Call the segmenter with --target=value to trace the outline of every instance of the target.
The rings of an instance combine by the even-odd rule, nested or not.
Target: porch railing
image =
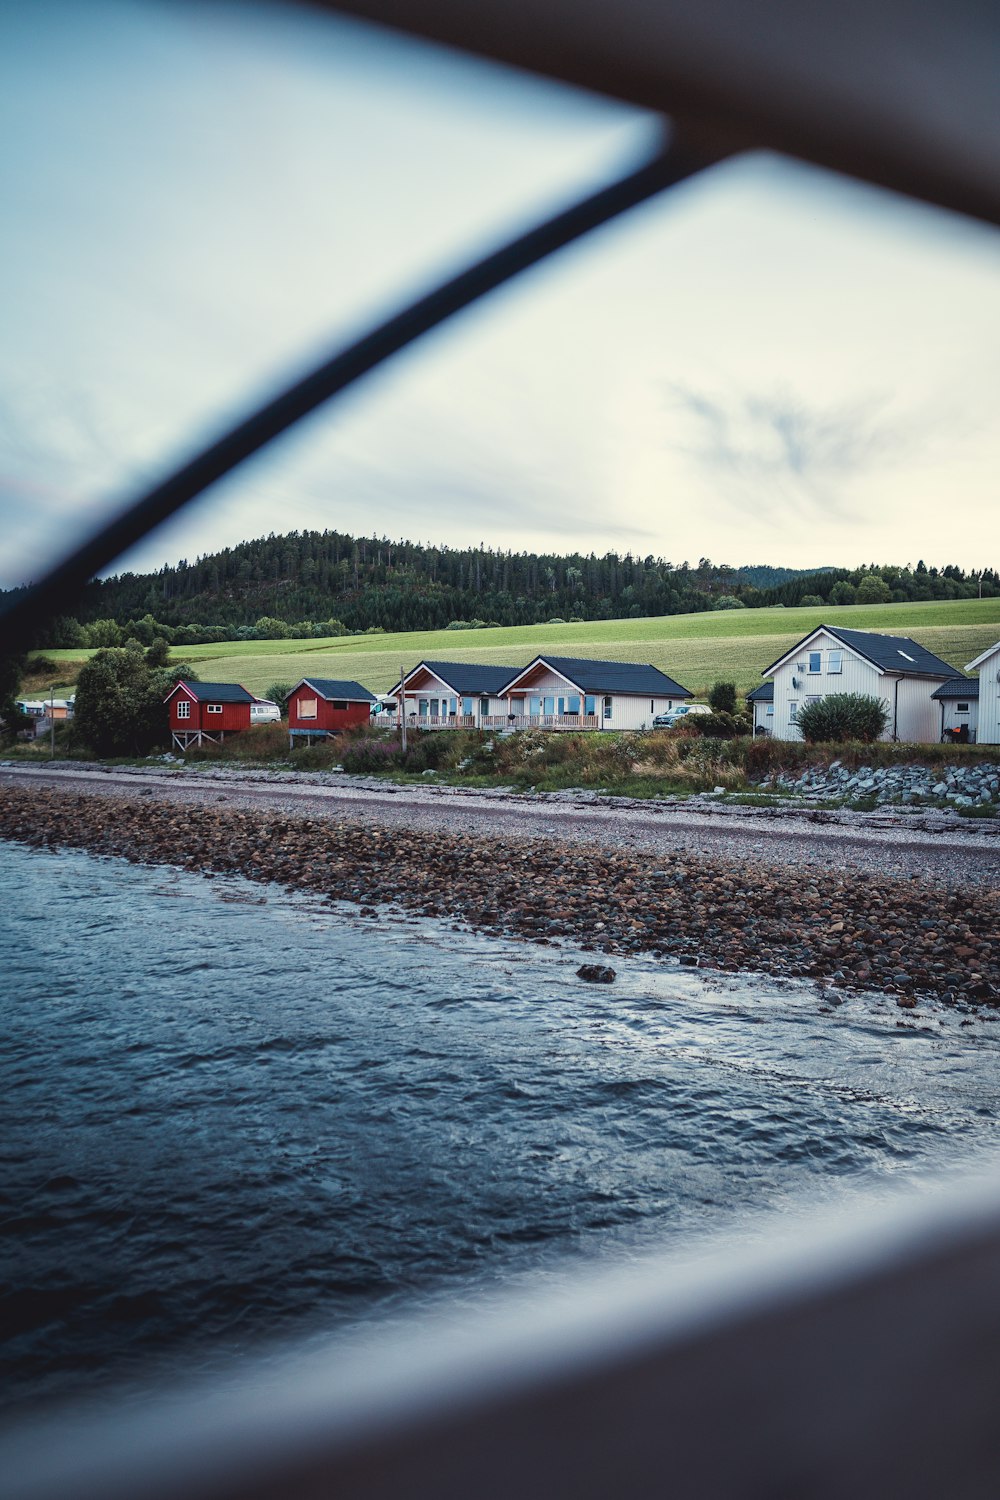
[[[505,714],[484,716],[481,722],[483,728],[506,729],[518,729],[595,730],[600,727],[600,720],[597,715],[575,714]]]

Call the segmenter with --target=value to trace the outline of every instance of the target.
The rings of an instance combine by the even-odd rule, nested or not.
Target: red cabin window
[[[349,705],[347,701],[340,701],[334,700],[332,706],[335,711],[345,711],[348,709]]]
[[[318,713],[318,706],[316,698],[303,698],[299,700],[299,716],[302,718],[316,718]]]
[[[223,706],[220,704],[207,704],[207,714],[217,714],[221,715],[223,711]]]
[[[189,719],[191,705],[187,699],[182,699],[177,702],[176,709],[178,719]]]

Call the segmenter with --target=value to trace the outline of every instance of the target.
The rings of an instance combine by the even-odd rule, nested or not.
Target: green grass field
[[[374,692],[385,692],[397,678],[401,665],[408,669],[424,658],[522,666],[538,653],[653,663],[702,698],[716,679],[734,681],[741,693],[759,684],[761,672],[818,623],[911,636],[961,672],[964,664],[1000,637],[1000,598],[912,604],[724,611],[655,618],[487,629],[346,637],[310,641],[288,640],[229,643],[175,649],[173,655],[190,661],[204,680],[240,682],[259,695],[275,680],[294,682],[307,675],[358,680]],[[86,653],[69,650],[45,653],[59,660],[79,663]]]

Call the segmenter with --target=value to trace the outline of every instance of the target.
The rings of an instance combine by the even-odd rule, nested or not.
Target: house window
[[[843,655],[842,651],[838,650],[831,650],[828,654],[828,672],[832,674],[842,674]]]
[[[604,696],[603,701],[603,716],[604,720],[609,720],[612,718],[613,704],[613,700],[611,696]]]
[[[469,716],[473,714],[474,710],[473,704],[474,700],[469,696],[463,696],[462,701],[462,711],[464,715]]]
[[[191,705],[187,699],[182,699],[177,702],[176,709],[178,719],[189,719]]]
[[[809,652],[808,670],[810,674],[817,674],[821,672],[822,668],[822,653],[819,651]]]
[[[585,710],[585,714],[592,717],[596,715],[596,697],[593,695],[586,695],[584,700]]]
[[[338,711],[345,711],[348,709],[349,705],[346,700],[342,701],[334,700],[332,703],[333,710]]]
[[[318,712],[318,700],[315,698],[301,698],[299,701],[299,717],[304,719],[309,718],[313,719],[317,718]]]
[[[956,711],[960,714],[969,714],[969,702],[958,702],[956,705]]]
[[[211,704],[211,703],[206,706],[206,710],[209,715],[221,715],[223,711],[223,706],[220,704]]]
[[[488,716],[490,711],[490,702],[488,697],[482,697],[480,700],[480,712],[481,716]],[[471,699],[469,712],[471,713]]]
[[[425,699],[420,699],[418,702],[418,713],[419,717],[424,718],[428,717],[429,705],[429,701]]]
[[[578,716],[580,712],[580,699],[579,695],[571,695],[567,701],[567,710],[570,715],[574,716]]]
[[[774,712],[774,707],[773,702],[766,705],[766,716],[773,716]]]
[[[458,702],[456,697],[450,697],[448,707],[450,716],[455,716],[457,713]]]
[[[823,701],[821,695],[815,695],[813,696],[807,696],[806,702],[808,705]]]
[[[790,700],[789,705],[789,719],[794,722],[797,717],[797,713],[798,705],[797,700]]]

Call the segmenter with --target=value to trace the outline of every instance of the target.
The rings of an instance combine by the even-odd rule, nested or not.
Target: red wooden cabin
[[[324,738],[350,728],[369,724],[372,705],[377,701],[371,693],[357,682],[314,678],[301,680],[293,689],[287,699],[290,746],[298,738],[310,741],[314,738]]]
[[[205,742],[222,743],[226,733],[238,732],[250,728],[250,709],[256,698],[240,684],[195,682],[180,680],[164,700],[169,707],[169,723],[173,744],[182,750]]]

